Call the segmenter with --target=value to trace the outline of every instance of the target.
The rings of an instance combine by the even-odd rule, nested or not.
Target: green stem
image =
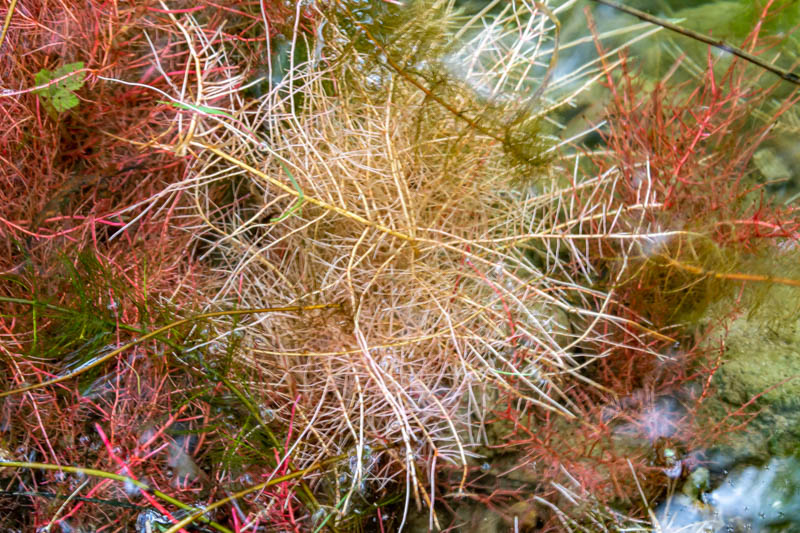
[[[69,380],[102,364],[128,349],[179,326],[198,320],[223,316],[234,316],[261,313],[301,311],[331,308],[336,308],[339,304],[320,304],[308,306],[295,306],[267,308],[246,309],[205,313],[179,320],[155,330],[110,352],[109,353],[74,371],[62,376],[41,383],[29,385],[8,391],[0,392],[0,398],[33,390],[60,383]]]
[[[219,507],[253,492],[275,485],[301,477],[313,471],[328,465],[342,460],[347,457],[347,453],[336,456],[314,464],[302,470],[296,471],[267,481],[240,491],[211,504],[178,522],[163,533],[175,533],[185,526],[202,517],[202,515]]]
[[[160,499],[193,514],[190,515],[213,527],[223,533],[234,533],[229,529],[222,525],[212,521],[202,516],[206,511],[187,505],[180,501],[156,489],[151,488],[146,484],[130,477],[106,471],[88,468],[41,463],[9,461],[0,461],[0,467],[22,468],[59,471],[80,474],[123,482],[132,484],[141,490],[149,492]]]

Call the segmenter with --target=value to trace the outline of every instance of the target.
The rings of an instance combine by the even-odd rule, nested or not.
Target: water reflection
[[[741,466],[732,471],[711,491],[699,494],[699,498],[694,498],[690,491],[685,491],[659,506],[656,513],[662,531],[672,533],[709,531],[731,533],[742,531],[755,532],[779,532],[800,531],[800,462],[794,457],[774,458],[762,466]]]

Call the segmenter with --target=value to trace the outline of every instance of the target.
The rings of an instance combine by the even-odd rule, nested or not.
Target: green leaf
[[[35,75],[34,82],[36,86],[42,85],[49,82],[52,78],[51,77],[51,72],[46,69],[42,69]],[[41,92],[42,90],[36,91]]]
[[[182,102],[169,102],[162,100],[158,100],[158,103],[169,105],[177,108],[200,112],[212,115],[221,115],[231,119],[236,120],[233,116],[224,111],[205,106],[199,105],[186,104]]]
[[[83,86],[85,79],[85,72],[77,72],[74,76],[70,76],[36,92],[46,109],[61,112],[68,110],[79,105],[79,100],[74,92]],[[84,62],[75,62],[69,64],[65,64],[53,71],[42,69],[35,75],[34,81],[36,86],[43,85],[84,68]]]
[[[56,111],[61,112],[72,108],[78,105],[79,101],[77,97],[74,93],[67,91],[56,91],[52,97],[52,104]]]
[[[74,91],[80,89],[83,85],[86,72],[78,72],[78,73],[59,82],[55,85],[59,88],[70,91]],[[76,62],[61,66],[53,73],[52,80],[79,70],[83,69],[84,65],[84,62]]]

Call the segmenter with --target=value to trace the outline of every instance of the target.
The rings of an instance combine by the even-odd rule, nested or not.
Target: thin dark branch
[[[712,38],[669,22],[634,8],[626,6],[612,0],[593,0],[593,1],[631,15],[649,23],[654,24],[696,40],[732,54],[772,73],[789,82],[800,85],[800,76],[794,73],[780,69],[762,60],[757,57],[722,40]]]

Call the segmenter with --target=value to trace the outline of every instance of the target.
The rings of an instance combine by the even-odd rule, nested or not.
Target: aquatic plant
[[[89,2],[79,11],[33,2],[2,13],[10,31],[4,33],[0,104],[7,126],[0,137],[0,242],[2,246],[0,290],[3,393],[30,384],[30,391],[2,398],[0,460],[20,463],[47,462],[47,469],[19,465],[0,469],[3,486],[0,523],[5,531],[60,527],[65,530],[153,523],[172,523],[166,516],[195,498],[202,486],[208,496],[217,490],[200,458],[227,448],[230,434],[239,434],[240,401],[213,371],[199,370],[174,358],[182,339],[204,340],[198,332],[178,330],[114,353],[115,349],[173,319],[178,308],[188,314],[199,302],[198,286],[205,269],[185,254],[188,222],[173,217],[182,195],[150,198],[167,184],[180,180],[185,167],[180,158],[151,144],[169,125],[169,118],[159,111],[158,94],[140,88],[103,82],[96,73],[148,81],[157,86],[169,87],[188,54],[166,54],[178,30],[166,9],[150,6],[119,7]],[[46,114],[40,95],[51,88],[78,89],[77,85],[59,85],[80,76],[80,113]],[[146,486],[175,494],[161,513],[134,482],[100,480],[84,475],[91,468],[145,480]],[[238,39],[250,30],[241,18],[227,16],[227,38]],[[228,13],[223,7],[208,6],[205,20],[211,28]],[[163,47],[157,66],[141,62],[152,46]],[[215,473],[222,485],[233,487],[238,471]],[[77,471],[59,471],[58,465],[80,465]],[[56,65],[71,64],[63,76]],[[40,384],[62,378],[57,386]],[[85,64],[75,70],[77,59]]]
[[[447,511],[437,512],[437,500],[450,506],[474,492],[475,452],[497,442],[487,434],[501,410],[554,420],[551,425],[524,428],[556,439],[559,419],[572,420],[581,409],[566,391],[585,378],[580,370],[613,348],[602,340],[612,331],[628,330],[645,352],[658,357],[642,338],[665,338],[634,320],[608,315],[609,294],[590,286],[595,275],[583,243],[598,239],[583,229],[597,207],[570,202],[577,190],[612,186],[608,176],[576,184],[549,169],[550,151],[541,133],[541,116],[574,98],[560,78],[549,85],[559,29],[553,13],[539,5],[503,5],[494,13],[458,18],[446,2],[415,2],[400,10],[387,4],[339,3],[318,13],[317,44],[306,43],[303,33],[294,33],[280,70],[282,76],[254,103],[231,91],[225,115],[196,113],[196,128],[175,149],[194,154],[188,180],[180,185],[196,197],[196,210],[182,212],[205,222],[195,233],[198,256],[224,272],[211,299],[221,305],[340,303],[340,309],[276,316],[240,325],[245,340],[234,358],[258,372],[260,382],[247,384],[257,404],[268,408],[279,425],[297,427],[303,436],[291,454],[298,470],[343,453],[356,459],[349,473],[316,473],[308,482],[315,487],[329,524],[346,525],[355,513],[378,513],[376,506],[397,484],[404,488],[405,501],[387,512],[396,528],[406,523],[412,503],[437,527],[446,527]],[[202,95],[195,95],[195,109],[210,106]],[[578,348],[594,343],[604,347],[592,354]],[[515,437],[505,434],[499,441],[512,447]],[[554,445],[553,454],[560,462],[564,453]],[[218,57],[210,47],[201,58]],[[582,466],[569,458],[568,469]]]
[[[626,56],[604,50],[605,35],[597,35],[598,57],[568,71],[558,69],[563,4],[495,1],[481,11],[455,10],[451,1],[421,0],[407,4],[337,0],[318,4],[239,1],[183,7],[144,4],[121,9],[90,3],[94,19],[33,6],[56,34],[24,31],[33,19],[25,9],[11,19],[4,48],[61,51],[20,54],[0,72],[21,83],[0,95],[12,125],[3,138],[2,227],[6,239],[2,283],[5,376],[0,473],[3,508],[14,527],[121,528],[303,531],[457,527],[472,507],[524,528],[609,530],[623,523],[642,527],[654,502],[692,459],[680,454],[703,444],[698,425],[701,404],[712,394],[717,355],[679,328],[699,307],[737,283],[782,283],[794,280],[751,268],[747,258],[798,237],[793,211],[764,203],[749,208],[760,189],[747,183],[748,161],[767,131],[749,118],[758,109],[772,122],[795,100],[759,108],[769,95],[736,63],[721,77],[709,53],[705,78],[681,86],[659,83],[649,94],[632,73]],[[606,124],[603,151],[577,153],[553,138],[548,121],[601,78],[611,94]],[[34,73],[82,59],[81,113],[40,114]],[[748,399],[712,427],[714,435],[745,425],[755,404]]]
[[[609,334],[622,346],[596,359],[586,375],[602,386],[578,391],[583,399],[586,440],[569,438],[554,445],[531,439],[532,458],[546,458],[553,450],[572,445],[574,451],[562,455],[580,458],[589,471],[566,467],[577,486],[596,496],[604,491],[596,486],[599,468],[608,496],[629,500],[641,492],[640,504],[659,500],[673,482],[698,465],[704,448],[720,443],[755,419],[759,398],[785,382],[776,382],[711,421],[701,407],[714,393],[714,378],[724,357],[724,336],[716,334],[732,316],[754,306],[760,286],[800,286],[795,269],[766,268],[758,264],[765,254],[784,254],[789,262],[798,238],[796,208],[771,201],[763,186],[752,180],[752,156],[767,136],[772,124],[798,101],[796,90],[776,105],[768,101],[776,85],[763,89],[763,72],[739,61],[728,62],[722,74],[709,50],[703,76],[695,82],[670,84],[669,75],[646,91],[647,81],[631,73],[630,60],[623,56],[619,69],[606,62],[606,82],[611,98],[603,134],[605,149],[588,154],[587,173],[609,177],[612,185],[579,192],[574,201],[588,205],[604,205],[604,213],[613,213],[613,232],[606,215],[586,221],[594,233],[604,235],[590,253],[590,263],[604,274],[598,280],[611,296],[608,313],[644,322],[676,342],[654,337],[641,345],[627,332]],[[756,111],[771,114],[764,122],[753,122]],[[724,307],[715,304],[729,297],[739,305]],[[630,488],[630,470],[637,472],[635,491]],[[758,38],[757,26],[747,41],[754,44]],[[658,448],[670,449],[671,459],[658,452]],[[644,439],[646,446],[636,445],[630,438]],[[624,240],[631,233],[645,238]],[[617,480],[626,476],[628,488]],[[708,318],[710,308],[718,315]]]

